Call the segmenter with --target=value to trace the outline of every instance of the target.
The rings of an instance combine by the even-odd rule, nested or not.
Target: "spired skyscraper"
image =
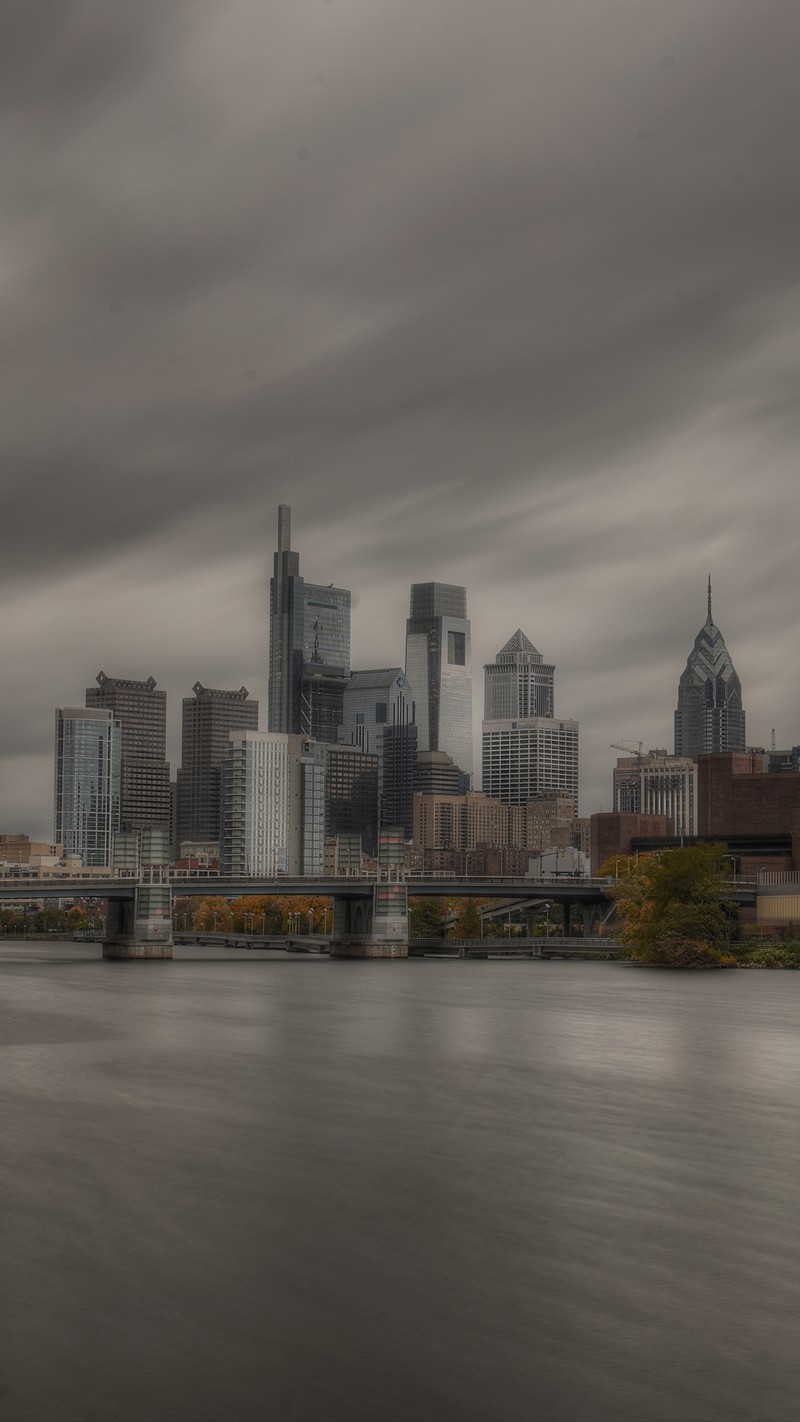
[[[686,756],[695,761],[703,754],[731,751],[744,751],[746,742],[745,713],[742,706],[741,684],[723,637],[712,616],[711,578],[709,576],[707,620],[697,636],[679,683],[677,708],[675,712],[675,754]]]
[[[471,659],[471,626],[467,617],[465,588],[438,583],[412,584],[406,639],[406,675],[414,691],[419,752],[442,751],[450,755],[464,776],[463,790],[471,788],[473,765]]]
[[[299,734],[335,744],[342,721],[344,691],[350,676],[350,623],[351,595],[349,590],[306,582],[299,572],[299,554],[291,550],[291,508],[280,504],[278,512],[278,542],[270,588],[270,619],[268,731]]]

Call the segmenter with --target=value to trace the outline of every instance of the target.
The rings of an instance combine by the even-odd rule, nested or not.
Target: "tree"
[[[443,926],[447,911],[445,902],[441,899],[433,897],[411,897],[409,901],[409,929],[411,937],[420,938],[441,937],[443,933]]]
[[[621,939],[627,956],[638,961],[676,966],[730,966],[733,962],[730,952],[730,915],[722,901],[726,870],[723,846],[719,844],[696,844],[642,857],[634,864],[627,860],[628,873],[615,881],[611,891],[623,921]],[[611,860],[601,871],[601,876],[613,868],[620,860]]]
[[[474,898],[468,897],[459,901],[457,918],[453,928],[453,937],[460,939],[480,938],[481,934],[481,917],[478,905]]]

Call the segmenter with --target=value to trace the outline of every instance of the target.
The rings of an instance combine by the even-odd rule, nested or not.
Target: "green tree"
[[[442,937],[444,921],[447,914],[447,906],[443,899],[432,897],[411,897],[409,901],[409,930],[412,937],[419,938]]]
[[[634,864],[626,861],[629,872],[615,881],[611,891],[616,900],[623,925],[620,936],[627,957],[639,961],[676,966],[730,966],[736,961],[731,955],[731,915],[722,898],[726,874],[726,863],[722,844],[696,844],[643,857]],[[604,868],[606,873],[617,861],[610,861]]]
[[[460,900],[458,906],[458,916],[453,927],[453,937],[460,939],[479,938],[481,934],[481,917],[478,905],[474,898],[467,897]]]

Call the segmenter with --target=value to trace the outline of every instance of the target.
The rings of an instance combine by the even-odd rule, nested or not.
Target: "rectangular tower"
[[[194,697],[183,698],[182,761],[177,780],[177,839],[179,844],[184,841],[220,842],[220,765],[227,752],[231,732],[258,729],[258,702],[248,700],[249,692],[243,687],[236,691],[206,688],[199,682],[193,687]]]
[[[86,707],[108,709],[121,726],[120,824],[123,830],[136,830],[153,826],[169,827],[171,820],[170,772],[166,756],[166,693],[156,689],[156,680],[151,676],[145,681],[108,677],[102,670],[96,678],[97,686],[86,689]]]
[[[406,676],[414,689],[419,751],[442,751],[450,755],[457,766],[471,779],[473,769],[471,671],[471,627],[467,616],[465,588],[438,583],[412,584],[406,639]]]
[[[56,709],[54,841],[63,845],[65,856],[79,856],[85,867],[106,867],[111,865],[113,856],[113,835],[120,829],[120,724],[109,709],[67,708]]]
[[[483,792],[510,804],[524,804],[535,799],[544,792],[561,791],[571,796],[576,815],[578,807],[578,721],[533,718],[519,721],[507,720],[483,721]]]
[[[230,734],[228,750],[220,765],[221,826],[220,849],[220,865],[222,873],[271,876],[287,873],[289,868],[289,820],[290,774],[289,736],[283,734],[248,730]]]

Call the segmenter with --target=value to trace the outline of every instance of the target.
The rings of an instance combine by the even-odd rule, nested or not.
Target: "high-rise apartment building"
[[[170,772],[166,756],[166,692],[158,690],[153,676],[144,681],[109,677],[101,670],[96,679],[98,685],[86,689],[86,707],[108,709],[121,726],[120,824],[123,830],[136,830],[154,826],[169,827],[171,820]]]
[[[745,713],[742,706],[741,684],[721,632],[715,624],[712,615],[711,580],[709,576],[707,620],[697,636],[679,683],[677,708],[675,712],[675,755],[688,757],[696,762],[702,754],[744,751],[746,742]]]
[[[676,835],[695,835],[697,831],[697,802],[698,770],[696,762],[685,756],[671,756],[664,750],[653,750],[633,756],[618,758],[613,774],[613,812],[626,814],[662,815],[672,819]]]
[[[290,762],[289,737],[281,734],[248,730],[231,732],[227,751],[220,765],[221,832],[220,837],[220,866],[223,873],[272,876],[288,873],[290,852]]]
[[[281,504],[278,513],[278,542],[270,588],[270,625],[268,727],[269,731],[300,734],[327,742],[336,742],[342,721],[343,697],[350,675],[350,625],[351,595],[349,590],[306,582],[299,572],[299,554],[291,550],[291,509]]]
[[[177,778],[177,842],[218,842],[220,838],[220,764],[228,752],[230,733],[258,729],[258,702],[248,700],[249,692],[243,687],[236,691],[210,689],[197,682],[193,689],[194,695],[183,699],[182,762]]]
[[[409,617],[407,621],[405,674],[414,689],[419,751],[445,751],[471,782],[473,768],[471,658],[471,625],[467,617],[466,588],[438,583],[412,584]]]
[[[63,845],[65,856],[79,856],[85,867],[105,867],[111,865],[113,856],[113,835],[120,829],[120,764],[121,732],[120,723],[107,708],[65,708],[56,709],[55,746],[55,774],[54,841]]]
[[[542,655],[519,628],[496,656],[494,663],[485,666],[485,697],[484,716],[485,720],[526,719],[533,717],[554,718],[554,665],[544,663]]]

